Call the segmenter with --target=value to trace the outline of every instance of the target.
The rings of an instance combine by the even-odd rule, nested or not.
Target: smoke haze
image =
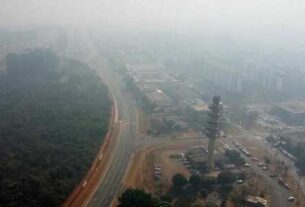
[[[98,25],[116,27],[131,27],[147,29],[177,29],[181,28],[197,30],[207,28],[215,30],[220,30],[241,31],[251,28],[253,32],[262,32],[267,29],[276,32],[288,31],[299,32],[304,32],[305,25],[305,2],[300,0],[250,0],[219,0],[215,1],[199,0],[188,1],[186,0],[157,0],[153,1],[143,0],[115,0],[111,1],[101,0],[91,0],[87,1],[79,0],[54,0],[50,1],[44,0],[2,0],[0,11],[0,26],[5,27],[43,25]]]

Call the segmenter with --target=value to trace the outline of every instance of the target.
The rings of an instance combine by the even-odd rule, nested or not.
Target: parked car
[[[251,166],[251,164],[247,163],[245,163],[244,166],[248,168],[252,167]]]
[[[255,157],[254,157],[250,160],[253,162],[257,162],[259,160]]]
[[[262,170],[267,171],[268,169],[268,167],[267,166],[263,166],[262,169]]]

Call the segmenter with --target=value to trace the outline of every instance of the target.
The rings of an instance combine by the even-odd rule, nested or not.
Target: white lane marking
[[[103,156],[103,153],[102,153],[99,158],[99,160],[101,160]]]
[[[85,180],[82,186],[84,188],[87,184],[87,180]]]

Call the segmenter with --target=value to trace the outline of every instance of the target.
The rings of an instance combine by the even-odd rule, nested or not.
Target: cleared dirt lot
[[[125,177],[124,182],[127,187],[136,187],[143,188],[149,191],[153,192],[164,193],[171,185],[171,179],[174,174],[181,173],[187,177],[191,176],[189,172],[181,162],[179,158],[175,156],[183,152],[195,143],[184,143],[182,144],[165,144],[157,145],[138,150],[135,154],[129,167],[128,172]],[[161,165],[161,170],[162,174],[159,180],[154,179],[154,165],[156,164]]]

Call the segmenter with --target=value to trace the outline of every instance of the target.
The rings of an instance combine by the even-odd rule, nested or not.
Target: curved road
[[[105,66],[105,62],[103,57],[99,51],[96,42],[93,41],[85,30],[69,31],[70,50],[67,52],[70,56],[77,57],[88,64],[92,69],[96,70],[97,74],[105,81],[111,92],[117,109],[117,112],[115,120],[119,126],[119,134],[116,138],[114,147],[109,158],[109,165],[105,173],[101,179],[101,182],[92,198],[83,205],[93,207],[106,207],[110,205],[113,199],[119,195],[124,188],[122,181],[132,153],[134,149],[135,140],[137,135],[136,128],[137,117],[136,116],[136,108],[128,95],[124,91],[124,84],[116,74],[111,71]]]
[[[120,132],[117,142],[116,148],[114,153],[114,157],[108,170],[103,180],[88,206],[96,207],[105,206],[109,206],[113,198],[118,195],[119,191],[123,188],[121,182],[128,165],[129,159],[134,148],[132,143],[136,136],[136,116],[135,109],[130,99],[123,93],[121,89],[119,80],[114,77],[108,77],[112,85],[113,94],[117,101],[119,119],[121,123]]]
[[[123,177],[127,169],[130,157],[134,148],[133,143],[137,136],[136,127],[136,123],[137,119],[135,106],[127,94],[123,91],[124,87],[124,83],[120,79],[120,78],[106,68],[103,63],[103,57],[100,56],[98,50],[88,37],[83,40],[87,42],[87,47],[91,52],[95,50],[90,58],[88,64],[93,67],[106,82],[112,93],[112,95],[117,104],[118,120],[120,124],[120,131],[117,140],[117,144],[115,145],[113,155],[109,169],[108,169],[92,199],[89,201],[88,206],[94,207],[109,206],[112,200],[119,195],[124,187],[122,184]]]

